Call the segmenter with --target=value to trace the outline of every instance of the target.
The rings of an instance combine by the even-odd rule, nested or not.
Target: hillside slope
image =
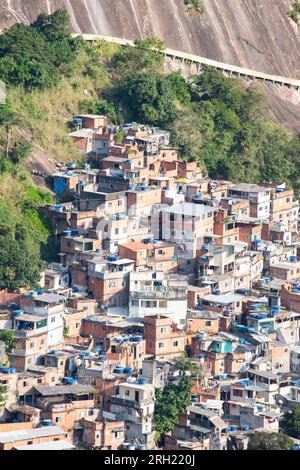
[[[111,0],[0,0],[0,30],[16,22],[30,23],[41,12],[50,13],[59,8],[67,8],[70,14],[73,31],[85,33],[97,33],[124,37],[132,39],[156,36],[162,38],[168,47],[194,53],[213,59],[262,71],[296,78],[300,78],[300,38],[299,29],[287,15],[291,5],[291,0],[203,0],[204,15],[193,15],[188,12],[183,0],[113,0],[113,9]],[[266,92],[274,113],[274,117],[295,131],[300,132],[300,93],[266,87]]]
[[[0,0],[0,29],[17,21],[27,22],[34,19],[39,12],[49,13],[60,7],[66,7],[71,15],[73,29],[78,32],[107,34],[131,38],[146,37],[155,35],[161,37],[169,47],[194,53],[230,63],[273,73],[298,77],[300,72],[300,38],[297,26],[286,16],[292,2],[284,0],[203,0],[204,15],[193,15],[188,12],[183,0],[112,0],[52,0]]]
[[[193,15],[188,12],[183,0],[112,0],[50,0],[0,0],[0,30],[16,22],[28,23],[36,18],[37,14],[43,12],[50,13],[59,8],[67,8],[71,17],[71,24],[74,31],[85,33],[97,33],[125,37],[130,39],[160,36],[168,47],[201,55],[213,59],[262,71],[296,78],[300,78],[300,38],[299,29],[287,14],[291,5],[291,0],[203,0],[204,15]],[[266,92],[276,118],[295,131],[300,132],[300,93],[266,87]]]

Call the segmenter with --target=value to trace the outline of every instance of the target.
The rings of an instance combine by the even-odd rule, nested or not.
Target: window
[[[59,416],[55,418],[55,422],[58,423],[62,422],[61,421],[61,417]]]
[[[34,342],[32,342],[31,344],[30,342],[30,347],[31,349],[34,348]]]
[[[55,316],[51,317],[51,323],[54,323],[55,321],[55,317],[53,317]]]
[[[129,390],[125,390],[125,396],[129,396],[130,393]]]
[[[233,392],[233,396],[242,397],[243,395],[243,391],[238,389],[234,389]]]
[[[23,383],[23,387],[27,387],[27,382],[25,380]]]
[[[131,306],[135,306],[138,307],[139,305],[139,300],[132,300],[131,304],[133,305]]]
[[[115,282],[110,282],[109,284],[109,288],[114,288],[115,286]]]
[[[31,441],[27,441],[27,445],[32,445],[33,443],[32,439]]]
[[[178,347],[178,341],[174,341],[173,344],[174,347]]]
[[[165,333],[167,330],[167,328],[166,327],[162,327],[160,330],[161,333]]]
[[[159,342],[159,348],[163,348],[164,346],[164,342]]]
[[[211,326],[211,321],[207,320],[206,322],[205,320],[205,326]]]

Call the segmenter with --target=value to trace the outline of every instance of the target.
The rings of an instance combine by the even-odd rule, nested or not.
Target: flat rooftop
[[[65,385],[51,386],[45,385],[33,386],[42,396],[54,396],[61,395],[76,394],[93,394],[97,393],[96,388],[90,385],[80,384],[75,384],[71,385]]]
[[[5,432],[0,432],[0,443],[8,443],[25,440],[30,439],[35,439],[44,437],[61,435],[67,433],[62,429],[55,426],[43,427],[31,429],[23,430],[17,430]]]
[[[200,204],[191,203],[185,202],[187,203],[181,203],[175,204],[172,206],[163,210],[166,213],[172,213],[185,215],[194,216],[198,217],[213,211],[215,210],[215,208],[208,206],[207,206]]]
[[[47,442],[35,444],[23,446],[15,446],[14,448],[15,450],[24,451],[28,450],[31,451],[48,451],[53,450],[51,451],[64,450],[74,450],[77,448],[76,447],[65,440],[61,440],[57,441]]]
[[[223,304],[226,305],[244,300],[245,296],[240,295],[236,294],[228,293],[227,294],[215,295],[211,294],[203,297],[202,299],[206,301]]]

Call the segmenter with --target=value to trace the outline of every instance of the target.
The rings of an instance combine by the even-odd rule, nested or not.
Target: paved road
[[[281,76],[268,74],[263,72],[248,69],[220,62],[195,55],[166,48],[161,53],[168,57],[183,62],[190,62],[199,66],[199,68],[203,65],[208,65],[213,67],[232,76],[261,80],[265,82],[269,82],[276,85],[285,86],[292,88],[300,89],[300,80]],[[128,45],[135,46],[134,41],[123,38],[119,38],[102,35],[86,34],[81,35],[85,40],[93,42],[99,40],[103,40],[122,45]],[[74,38],[80,34],[73,34]]]

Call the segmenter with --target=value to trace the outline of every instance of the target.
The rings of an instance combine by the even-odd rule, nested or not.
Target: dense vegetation
[[[298,24],[299,24],[300,16],[300,1],[298,0],[293,0],[292,8],[291,9],[288,14],[293,21]]]
[[[248,446],[248,450],[291,450],[293,446],[293,442],[291,438],[283,434],[278,433],[262,432],[255,432],[253,436],[250,437]]]
[[[287,412],[285,413],[283,422],[282,426],[287,435],[297,439],[300,439],[300,407],[295,407],[291,412]]]
[[[183,376],[178,384],[168,384],[165,388],[156,390],[155,415],[155,429],[157,434],[156,437],[158,441],[166,432],[171,432],[179,420],[179,415],[186,412],[187,408],[191,402],[191,396],[192,382],[190,378],[186,376]]]
[[[110,73],[111,81],[109,87],[101,91],[101,96],[109,103],[114,105],[114,116],[120,121],[134,120],[155,126],[165,127],[171,131],[172,143],[179,147],[181,158],[189,160],[199,159],[209,175],[214,178],[251,182],[264,182],[285,180],[299,190],[300,186],[299,171],[300,139],[282,126],[273,122],[270,117],[270,112],[260,86],[255,84],[247,85],[239,80],[227,77],[212,68],[206,67],[201,75],[191,77],[186,82],[179,71],[168,74],[163,73],[163,55],[155,52],[163,47],[160,42],[152,44],[151,50],[140,46],[136,49],[129,47],[115,50],[106,56],[109,46],[103,42],[98,45],[98,52]],[[137,61],[140,66],[136,68]]]
[[[21,100],[24,99],[24,107],[28,105],[34,92],[41,99],[42,90],[49,90],[67,75],[71,73],[81,41],[72,39],[67,29],[69,18],[65,12],[59,11],[50,16],[41,15],[32,26],[18,25],[14,26],[0,37],[0,74],[7,86],[10,100],[0,106],[0,275],[0,287],[12,291],[25,287],[37,287],[44,260],[51,259],[53,255],[52,250],[53,245],[52,228],[47,220],[43,220],[38,212],[38,205],[52,202],[52,197],[49,192],[34,186],[27,172],[23,169],[22,164],[32,153],[32,145],[29,139],[22,136],[28,133],[28,122],[26,118],[32,114],[32,108],[26,113],[22,113]]]
[[[193,12],[191,13],[198,13],[202,14],[204,11],[203,5],[202,4],[202,0],[184,0],[184,4]]]

